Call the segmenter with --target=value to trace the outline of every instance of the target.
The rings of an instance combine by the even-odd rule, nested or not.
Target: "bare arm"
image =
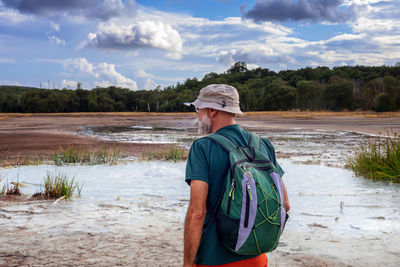
[[[284,183],[282,179],[283,189],[284,195],[284,199],[285,209],[287,213],[290,209],[290,205],[288,196],[286,188]]]
[[[206,213],[206,203],[208,192],[208,185],[206,182],[199,180],[192,180],[190,186],[190,201],[186,216],[185,222],[184,237],[184,267],[192,267],[195,259],[200,242],[202,234],[203,226]]]

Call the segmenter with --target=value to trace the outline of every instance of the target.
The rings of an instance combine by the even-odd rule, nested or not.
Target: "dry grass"
[[[82,165],[89,164],[87,165],[108,164],[113,165],[118,164],[121,160],[120,150],[113,146],[104,146],[97,151],[89,147],[89,149],[85,149],[78,147],[71,147],[73,146],[65,148],[60,147],[60,151],[54,153],[52,158],[54,162],[57,166],[73,163],[77,163]]]
[[[143,154],[141,159],[144,160],[170,160],[175,162],[183,160],[185,160],[187,157],[186,153],[184,148],[177,146],[172,146],[166,151],[156,151],[148,152]]]
[[[186,115],[194,113],[192,112],[176,112],[168,113],[146,112],[72,112],[70,113],[0,113],[0,116],[9,117],[19,117],[42,116],[60,116],[75,117],[106,116],[158,116],[181,115]]]
[[[20,192],[19,185],[21,185],[17,182],[13,182],[9,183],[8,178],[2,177],[0,177],[0,182],[5,179],[6,179],[6,181],[3,185],[1,189],[1,190],[0,194],[4,196],[11,195],[21,195],[21,190]]]
[[[400,112],[380,112],[380,113],[372,111],[338,111],[340,112],[332,111],[300,111],[295,110],[291,111],[260,111],[244,112],[244,115],[239,115],[239,117],[243,116],[252,115],[264,115],[279,116],[288,118],[292,118],[311,117],[315,116],[319,117],[338,116],[364,117],[369,118],[379,118],[400,117]],[[170,116],[191,115],[195,113],[191,112],[180,112],[168,113],[146,112],[78,112],[74,113],[0,113],[0,119],[15,117],[43,116],[61,116],[74,117],[107,116],[153,116]]]
[[[378,118],[400,117],[400,112],[385,112],[379,113],[372,111],[342,111],[338,112],[332,111],[258,111],[256,112],[246,112],[241,116],[252,115],[262,115],[277,116],[287,118],[301,118],[324,117],[347,116],[354,117]]]

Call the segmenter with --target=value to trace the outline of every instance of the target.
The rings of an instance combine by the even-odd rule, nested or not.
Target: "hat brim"
[[[210,108],[223,111],[230,113],[242,115],[243,114],[240,109],[239,107],[235,107],[226,105],[227,106],[222,107],[221,104],[211,102],[207,102],[197,99],[193,102],[191,103],[185,102],[187,103],[183,103],[188,106],[192,105],[200,109],[205,108]]]

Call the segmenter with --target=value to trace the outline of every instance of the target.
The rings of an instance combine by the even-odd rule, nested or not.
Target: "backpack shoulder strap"
[[[248,133],[250,134],[249,137],[249,147],[253,147],[255,151],[260,151],[261,147],[261,138],[258,134],[254,133]]]
[[[231,140],[227,137],[223,135],[215,133],[212,134],[204,137],[213,141],[222,147],[225,151],[229,153],[234,150],[237,149],[238,145],[234,144],[232,140]]]

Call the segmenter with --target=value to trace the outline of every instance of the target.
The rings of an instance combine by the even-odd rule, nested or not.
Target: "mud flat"
[[[67,173],[84,183],[82,198],[67,202],[18,200],[0,197],[0,266],[85,266],[89,265],[102,266],[180,266],[182,261],[183,241],[183,223],[189,196],[189,188],[184,182],[185,163],[135,161],[113,166],[104,165],[88,166],[73,165],[60,167],[49,165],[0,168],[0,177],[19,178],[20,182],[38,184],[47,171]],[[395,133],[400,133],[400,117],[398,113],[382,114],[371,113],[262,112],[246,114],[236,120],[247,129],[253,130],[270,139],[278,152],[279,161],[286,173],[284,177],[290,194],[292,208],[290,218],[278,249],[269,254],[269,266],[362,266],[373,265],[398,266],[400,255],[400,186],[391,184],[377,183],[356,177],[348,170],[342,168],[346,157],[362,140],[366,141],[389,128]],[[100,148],[105,145],[118,146],[125,156],[139,156],[145,151],[167,149],[173,142],[187,146],[194,139],[198,137],[195,130],[195,116],[191,114],[110,113],[106,114],[0,114],[0,161],[39,155],[50,155],[61,146],[72,146]],[[28,196],[38,189],[33,186],[22,189]]]
[[[43,265],[58,266],[73,265],[84,266],[88,265],[105,266],[115,265],[134,266],[180,266],[182,261],[183,239],[183,222],[189,199],[189,189],[184,180],[185,162],[140,162],[136,161],[112,166],[104,165],[88,166],[72,165],[59,167],[50,165],[26,166],[10,169],[0,168],[0,176],[19,177],[21,183],[37,185],[48,171],[65,173],[84,183],[82,198],[67,202],[16,200],[0,198],[0,265],[13,266]],[[292,207],[286,228],[277,250],[269,254],[270,266],[397,266],[400,253],[400,187],[394,184],[378,183],[356,177],[349,170],[327,166],[294,164],[288,159],[281,159],[280,163],[286,173],[284,177],[289,193]],[[28,195],[37,191],[37,186],[21,188]]]
[[[113,146],[119,149],[123,156],[139,157],[145,152],[157,150],[167,150],[169,144],[164,142],[148,142],[144,140],[137,142],[124,141],[88,134],[88,130],[103,128],[134,127],[138,130],[145,130],[144,134],[151,132],[153,128],[178,129],[190,140],[196,138],[195,129],[195,116],[191,113],[158,114],[154,113],[74,113],[70,114],[0,114],[0,162],[10,162],[21,161],[25,158],[40,155],[48,158],[61,147],[75,146],[98,149],[104,146]],[[238,123],[248,129],[262,132],[270,138],[275,132],[285,132],[289,131],[296,132],[321,130],[365,133],[375,135],[389,130],[395,133],[400,133],[400,113],[348,112],[337,113],[333,112],[251,112],[237,118]],[[146,127],[151,128],[146,132]]]

